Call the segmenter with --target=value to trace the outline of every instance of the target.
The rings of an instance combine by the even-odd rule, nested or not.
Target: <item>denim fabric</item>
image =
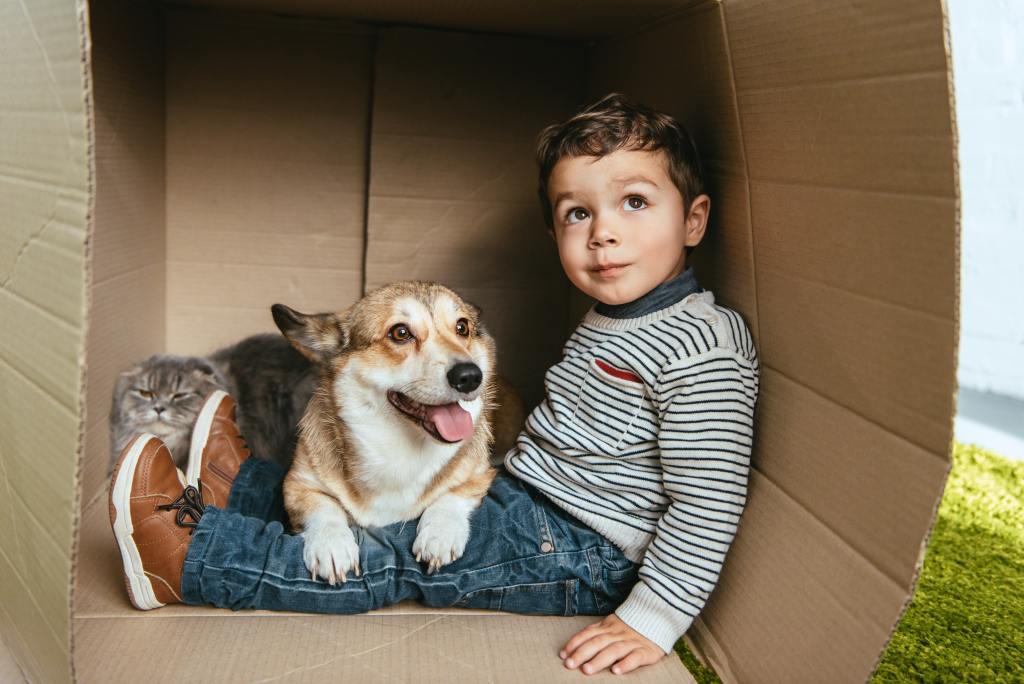
[[[193,535],[181,578],[184,602],[237,609],[259,609],[333,613],[360,613],[412,598],[430,607],[466,607],[545,615],[608,614],[625,599],[636,581],[638,567],[606,539],[554,505],[527,484],[503,472],[496,477],[489,492],[471,518],[471,533],[464,556],[430,576],[410,551],[416,535],[417,520],[376,528],[352,527],[360,549],[361,576],[349,574],[347,582],[333,586],[311,576],[303,561],[303,537],[286,533],[281,491],[284,471],[274,463],[249,458],[235,479],[227,509],[207,508]]]

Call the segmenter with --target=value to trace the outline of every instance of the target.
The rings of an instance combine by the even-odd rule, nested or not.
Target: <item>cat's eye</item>
[[[457,321],[455,328],[456,333],[460,336],[468,337],[470,333],[470,328],[468,320],[464,318],[462,318]]]
[[[140,389],[136,389],[139,395],[148,400],[154,398],[154,393],[148,390]]]
[[[172,398],[173,401],[177,401],[188,397],[194,393],[188,392],[183,393],[175,393]]]
[[[400,323],[391,327],[388,333],[388,337],[395,342],[404,343],[414,338],[412,333],[407,324]]]

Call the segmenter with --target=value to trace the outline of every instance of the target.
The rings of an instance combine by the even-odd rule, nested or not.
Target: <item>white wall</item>
[[[959,138],[959,151],[962,197],[962,225],[961,338],[959,378],[962,387],[1024,398],[1024,0],[947,0],[950,18]]]

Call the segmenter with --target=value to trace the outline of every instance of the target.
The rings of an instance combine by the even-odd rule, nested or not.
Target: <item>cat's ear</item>
[[[135,382],[137,378],[143,370],[143,365],[141,364],[134,368],[121,372],[116,379],[113,393],[116,400],[119,397],[124,395]]]
[[[341,351],[347,343],[347,336],[339,318],[334,313],[312,314],[303,314],[282,304],[274,304],[271,309],[274,320],[279,329],[298,351],[315,363],[320,363],[329,359]]]

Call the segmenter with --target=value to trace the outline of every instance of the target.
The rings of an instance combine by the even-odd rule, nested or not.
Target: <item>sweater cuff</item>
[[[659,646],[666,654],[671,653],[676,642],[692,624],[693,618],[674,608],[659,597],[641,580],[635,585],[627,599],[616,609],[615,614],[630,627]]]

